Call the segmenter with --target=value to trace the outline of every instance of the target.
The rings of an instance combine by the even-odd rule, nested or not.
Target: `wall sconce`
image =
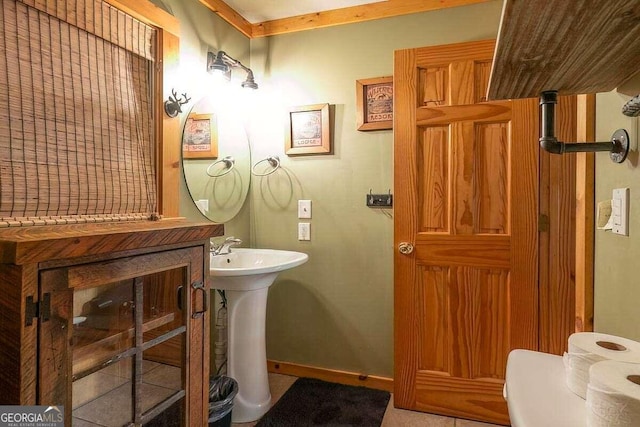
[[[178,96],[175,90],[172,88],[172,94],[164,103],[164,108],[165,112],[168,116],[172,118],[176,117],[180,113],[182,113],[181,106],[187,104],[190,100],[190,99],[185,92],[182,96]]]
[[[219,73],[225,76],[226,80],[230,80],[232,68],[241,68],[248,74],[241,85],[244,88],[258,89],[258,85],[256,84],[252,70],[244,65],[239,61],[231,57],[223,51],[218,51],[217,55],[211,52],[207,52],[207,72],[212,73]]]

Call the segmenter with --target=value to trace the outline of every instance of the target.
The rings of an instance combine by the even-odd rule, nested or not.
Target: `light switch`
[[[311,240],[310,235],[310,223],[298,223],[298,240],[301,241],[309,241]]]
[[[312,218],[311,213],[311,200],[298,200],[298,218],[303,219],[308,219]]]
[[[628,230],[629,204],[629,198],[630,192],[629,188],[613,189],[612,208],[611,216],[612,218],[612,233],[628,236],[629,235]]]

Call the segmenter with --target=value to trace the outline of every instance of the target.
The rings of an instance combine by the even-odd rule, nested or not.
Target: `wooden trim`
[[[489,0],[391,0],[338,9],[307,14],[252,24],[221,0],[199,0],[203,4],[249,38],[263,37],[294,32],[373,20],[409,14],[480,3],[488,1]]]
[[[178,19],[166,12],[149,1],[145,0],[103,0],[141,21],[149,25],[160,28],[164,31],[168,32],[179,38],[180,25]]]
[[[252,25],[252,38],[269,36],[306,30],[360,22],[440,9],[484,2],[488,0],[389,0],[380,2],[314,13],[264,22]]]
[[[254,30],[254,26],[240,15],[240,14],[230,7],[222,0],[200,0],[200,2],[247,37],[251,38]]]
[[[165,77],[171,71],[177,69],[179,58],[179,38],[170,33],[161,31],[158,43],[162,60],[162,66],[158,69],[156,85],[156,109],[159,119],[155,121],[158,140],[161,144],[157,151],[157,157],[158,201],[158,211],[164,217],[179,217],[179,209],[181,148],[181,132],[180,121],[177,117],[171,118],[164,113],[164,83]]]
[[[575,332],[593,331],[594,311],[594,217],[595,193],[595,158],[594,153],[577,153],[576,166],[576,254],[575,277]],[[579,95],[577,101],[577,141],[582,142],[595,141],[595,95]]]
[[[341,384],[357,386],[362,386],[375,389],[393,392],[393,378],[374,376],[323,368],[271,360],[267,360],[268,372],[294,376],[299,377],[307,377]]]
[[[576,156],[551,154],[540,148],[540,213],[546,220],[539,234],[540,265],[539,270],[539,351],[554,354],[561,354],[567,350],[567,339],[575,329],[575,279],[576,229],[575,220],[576,198],[575,194]],[[576,141],[577,105],[576,96],[561,96],[556,111],[556,131],[559,141]]]

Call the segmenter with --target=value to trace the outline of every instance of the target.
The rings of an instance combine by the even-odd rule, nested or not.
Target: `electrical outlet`
[[[298,240],[301,241],[309,241],[311,240],[310,231],[310,223],[298,223]]]

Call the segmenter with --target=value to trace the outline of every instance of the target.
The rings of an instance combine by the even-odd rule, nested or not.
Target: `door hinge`
[[[544,214],[540,214],[539,216],[538,225],[538,231],[541,232],[548,232],[550,227],[550,221],[549,216]]]
[[[41,321],[47,321],[50,319],[51,307],[51,297],[50,293],[45,293],[43,296],[41,301],[35,302],[33,296],[27,296],[25,303],[25,326],[32,326],[34,318],[40,318]]]

